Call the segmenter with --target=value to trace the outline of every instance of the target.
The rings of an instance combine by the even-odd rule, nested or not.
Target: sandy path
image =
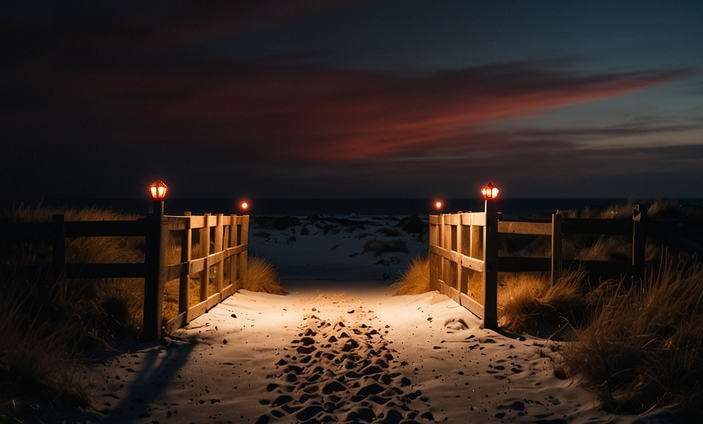
[[[196,423],[285,423],[368,422],[381,423],[482,422],[579,423],[630,422],[633,417],[617,417],[599,410],[591,394],[578,387],[573,381],[556,379],[549,359],[540,353],[545,341],[526,337],[513,338],[479,328],[479,321],[466,310],[438,293],[393,297],[386,283],[372,282],[296,284],[297,290],[286,296],[239,292],[162,343],[130,346],[132,351],[94,360],[82,375],[96,395],[96,410],[59,418],[83,422]]]

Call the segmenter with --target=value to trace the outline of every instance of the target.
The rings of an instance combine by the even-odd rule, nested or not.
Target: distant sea
[[[249,199],[249,210],[243,211],[240,207],[241,199],[166,199],[164,212],[168,215],[182,215],[185,210],[196,214],[211,213],[283,216],[295,216],[304,217],[315,215],[346,217],[361,216],[402,216],[416,215],[423,216],[440,213],[455,213],[459,211],[484,211],[484,199],[441,199],[443,205],[439,210],[435,208],[435,202],[440,199],[399,199],[367,198],[363,199]],[[530,216],[542,212],[554,212],[558,210],[580,209],[589,206],[605,208],[612,205],[628,203],[628,198],[548,198],[543,199],[529,198],[500,198],[496,200],[499,211],[503,212],[504,218],[513,219]],[[91,206],[97,206],[111,209],[118,212],[144,214],[153,210],[153,205],[150,199],[73,199],[69,200],[45,199],[40,202],[24,203],[25,206],[62,207],[66,206],[81,208]],[[18,207],[21,202],[14,201],[0,201],[0,209],[4,212]],[[703,206],[703,198],[676,199],[680,204]]]

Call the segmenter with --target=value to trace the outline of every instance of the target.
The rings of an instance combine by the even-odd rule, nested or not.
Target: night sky
[[[0,120],[2,199],[17,201],[33,198],[130,198],[146,196],[146,187],[157,178],[169,184],[171,196],[211,198],[322,197],[478,197],[478,190],[491,180],[509,197],[703,197],[703,3],[699,1],[363,1],[359,0],[265,1],[12,1],[0,6]]]

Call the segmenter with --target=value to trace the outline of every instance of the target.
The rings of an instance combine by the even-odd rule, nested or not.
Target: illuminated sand
[[[540,355],[545,341],[528,337],[518,339],[479,329],[479,322],[470,313],[438,293],[392,297],[389,289],[362,289],[344,292],[304,290],[284,296],[247,292],[238,293],[167,340],[168,345],[138,346],[136,351],[96,363],[88,375],[97,395],[96,408],[102,411],[102,422],[283,422],[537,422],[628,422],[628,417],[616,417],[598,409],[592,395],[569,380],[555,378],[549,358]]]
[[[278,423],[372,422],[377,423],[430,422],[631,423],[637,417],[613,415],[600,410],[592,394],[578,386],[574,380],[557,378],[547,353],[551,351],[546,340],[525,336],[512,336],[481,329],[475,316],[438,293],[392,297],[391,279],[381,277],[393,267],[375,264],[379,258],[369,253],[353,255],[361,242],[352,236],[346,240],[341,233],[326,239],[321,234],[297,237],[296,245],[277,242],[272,235],[266,244],[259,243],[257,249],[277,259],[289,295],[282,296],[241,291],[160,344],[134,345],[131,352],[93,361],[84,375],[96,397],[95,409],[71,418],[91,422]],[[335,279],[324,279],[328,273],[333,275],[333,265],[346,270]],[[331,250],[318,248],[333,240],[339,246]],[[307,256],[317,244],[317,256]],[[349,275],[367,280],[349,280]],[[310,261],[302,264],[291,257]],[[311,279],[317,270],[322,277]],[[417,252],[407,252],[405,260]]]

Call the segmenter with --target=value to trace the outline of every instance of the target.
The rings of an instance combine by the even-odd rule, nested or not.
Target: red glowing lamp
[[[486,187],[481,190],[482,196],[483,194],[484,199],[489,200],[491,200],[497,198],[499,191],[500,190],[491,183],[489,183]]]
[[[241,209],[243,210],[247,210],[249,207],[249,206],[248,202],[244,201],[240,204]]]
[[[154,201],[162,201],[165,199],[168,188],[166,184],[162,180],[158,180],[150,185],[150,192],[151,196]]]
[[[443,205],[441,201],[436,201],[435,206],[436,209],[439,210],[441,209]]]

